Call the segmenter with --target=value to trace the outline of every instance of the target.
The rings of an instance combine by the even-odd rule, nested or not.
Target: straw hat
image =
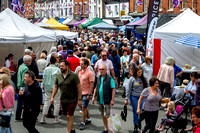
[[[188,85],[189,81],[190,80],[184,79],[182,85],[179,87],[184,88]]]

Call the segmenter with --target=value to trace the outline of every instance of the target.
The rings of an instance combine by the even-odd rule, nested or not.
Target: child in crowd
[[[129,71],[125,71],[124,76],[124,80],[123,85],[124,91],[122,95],[123,98],[125,98],[125,96],[127,88],[126,89],[130,75],[129,77]]]
[[[177,113],[175,109],[175,105],[174,101],[170,101],[168,104],[168,108],[166,113],[166,117],[162,119],[162,121],[158,129],[157,127],[158,132],[159,131],[163,131],[168,121],[169,122],[174,122],[174,121],[176,118],[177,117]]]

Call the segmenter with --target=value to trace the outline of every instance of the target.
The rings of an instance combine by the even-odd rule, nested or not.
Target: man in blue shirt
[[[104,131],[101,132],[104,133],[108,133],[108,119],[110,115],[110,107],[114,105],[115,87],[114,79],[109,75],[107,73],[107,69],[106,65],[102,65],[99,67],[100,75],[97,80],[97,86],[94,91],[94,94],[92,99],[92,103],[94,104],[94,100],[97,95],[97,100],[99,104],[99,110],[101,113],[104,125]]]

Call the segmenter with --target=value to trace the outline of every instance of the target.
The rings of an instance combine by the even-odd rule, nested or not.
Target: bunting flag
[[[11,6],[14,12],[17,12],[19,0],[10,0],[11,2]]]
[[[86,8],[87,14],[88,16],[90,13],[91,12],[87,9]]]
[[[109,12],[110,14],[112,12],[110,8],[107,6],[106,7],[106,8]]]
[[[82,3],[85,5],[87,5],[87,2]]]
[[[78,10],[79,15],[83,14],[82,13],[81,9]]]
[[[184,1],[182,0],[173,0],[173,5],[172,6],[173,8],[177,8],[181,9],[179,5]]]
[[[142,0],[138,0],[137,4],[136,2],[136,7],[137,7],[143,4]]]
[[[123,2],[122,7],[127,7]]]

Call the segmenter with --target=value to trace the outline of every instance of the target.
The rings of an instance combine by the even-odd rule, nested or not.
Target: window
[[[144,0],[144,12],[147,12],[147,0]],[[161,2],[162,0],[159,1]],[[160,4],[160,6],[161,6],[161,5]]]
[[[98,4],[100,4],[100,2],[102,1],[98,0]]]
[[[75,14],[77,14],[77,5],[75,5]]]
[[[182,3],[182,9],[187,8],[187,0],[183,0]],[[192,3],[194,3],[193,1]],[[195,4],[196,4],[196,3],[195,2]]]
[[[98,15],[97,14],[97,9],[95,4],[94,9],[94,16]]]
[[[136,13],[137,11],[137,1],[139,0],[134,0],[135,10]]]
[[[67,13],[68,8],[66,8],[65,11],[65,16],[69,15]]]
[[[72,2],[72,0],[69,1]]]
[[[61,9],[61,18],[63,15],[63,9]]]
[[[69,15],[72,15],[72,8],[73,7],[69,8]]]
[[[82,11],[83,6],[82,8],[82,3],[79,3],[80,7],[80,11],[82,15],[83,11],[82,13],[83,9]]]
[[[162,0],[160,0],[160,3],[159,10],[162,11]]]
[[[87,3],[84,5],[85,9],[85,14],[87,14]]]
[[[169,0],[169,9],[174,8],[172,7],[173,3],[173,0]]]
[[[109,12],[108,10],[109,14],[110,16],[112,12],[111,10],[111,6],[108,6]]]
[[[100,11],[100,7],[98,9],[99,11],[98,16],[100,19],[100,13],[101,15]]]
[[[118,8],[117,7],[119,6],[115,5],[115,15],[116,15],[120,14],[118,12]]]

